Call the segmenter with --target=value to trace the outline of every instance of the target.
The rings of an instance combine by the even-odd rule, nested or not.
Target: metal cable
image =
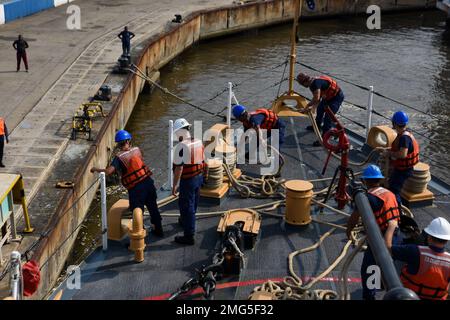
[[[99,203],[98,201],[97,206],[95,206],[89,211],[85,217],[71,232],[61,243],[53,252],[47,259],[40,267],[40,269],[41,271],[44,267],[49,261],[65,244],[74,234],[85,222],[95,211],[97,209],[100,207],[100,201]]]
[[[0,275],[0,282],[5,278],[9,271],[10,270],[11,260],[8,260],[8,261],[3,270],[1,274]]]
[[[54,225],[58,224],[61,219],[71,210],[73,209],[75,205],[79,202],[81,198],[85,196],[90,189],[100,180],[100,177],[97,177],[91,185],[83,192],[81,196],[77,198],[70,208],[69,208],[65,211],[64,211],[62,215],[58,217],[58,220],[52,225]],[[28,256],[31,251],[39,244],[42,239],[47,237],[48,235],[54,228],[50,228],[45,231],[45,232],[41,233],[40,237],[30,245],[26,251],[22,254],[22,258],[25,257],[27,261],[28,260]]]
[[[373,90],[373,94],[385,99],[410,109],[437,120],[440,120],[439,117],[427,112],[425,112],[415,107],[409,105],[393,98],[391,98],[383,94]],[[329,76],[348,84],[352,85],[361,89],[365,91],[369,91],[371,90],[367,87],[363,86],[342,78],[336,76],[322,71],[318,69],[303,63],[297,62],[296,63],[298,64],[309,69]]]

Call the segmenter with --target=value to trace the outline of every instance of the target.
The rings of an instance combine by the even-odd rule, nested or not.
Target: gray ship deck
[[[173,243],[174,235],[183,231],[175,218],[167,217],[163,219],[165,236],[162,240],[151,235],[146,238],[145,262],[139,263],[133,262],[133,252],[127,250],[128,241],[118,242],[110,241],[108,251],[104,253],[98,248],[81,266],[81,289],[68,290],[64,283],[54,292],[53,297],[58,296],[62,299],[166,299],[188,279],[194,275],[195,268],[210,264],[220,239],[216,230],[220,217],[202,218],[197,219],[196,245],[192,246],[181,246]],[[247,262],[239,277],[226,278],[219,281],[214,295],[214,299],[246,299],[254,287],[268,279],[279,279],[288,275],[287,256],[293,251],[312,245],[330,227],[313,223],[305,227],[295,227],[288,225],[281,219],[264,215],[259,238],[253,250],[244,252]],[[281,149],[286,161],[282,174],[283,179],[313,179],[322,177],[320,173],[326,157],[324,150],[320,147],[313,147],[314,134],[305,130],[308,118],[287,118],[286,142]],[[338,230],[327,238],[319,249],[297,257],[295,265],[296,272],[304,277],[314,277],[326,268],[339,254],[346,241],[346,236],[344,230]],[[442,195],[436,198],[436,206],[412,210],[421,229],[433,218],[439,216],[449,217],[448,197]],[[269,202],[272,200],[243,199],[231,188],[230,193],[220,206],[200,206],[199,212],[207,212],[247,207]],[[352,264],[348,275],[350,279],[349,288],[352,299],[361,299],[360,269],[362,254],[358,254]],[[328,276],[314,288],[337,290],[340,265]],[[321,220],[344,224],[347,219],[343,216],[325,211],[320,217]],[[351,154],[352,160],[360,161],[365,157],[355,144]],[[325,176],[331,176],[339,162],[332,158]],[[162,213],[177,213],[176,202],[163,208]],[[256,166],[239,166],[247,175],[257,170]],[[202,299],[201,291],[197,290],[184,299]],[[322,183],[316,183],[314,189],[321,189],[327,186]],[[317,215],[319,211],[313,211],[312,215]],[[334,199],[328,202],[334,206]],[[150,224],[146,217],[145,225]]]

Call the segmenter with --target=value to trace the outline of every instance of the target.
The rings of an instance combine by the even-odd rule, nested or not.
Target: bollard
[[[129,230],[130,244],[129,249],[135,252],[135,262],[144,262],[144,257],[145,241],[146,231],[143,226],[143,213],[140,208],[136,208],[133,212],[132,228]]]
[[[408,179],[406,181],[403,187],[404,191],[414,194],[419,194],[427,190],[428,183],[431,181],[430,167],[428,166],[430,165],[420,162],[414,166],[413,171],[413,175]]]
[[[313,184],[307,181],[299,180],[291,180],[286,182],[285,181],[286,193],[286,204],[285,221],[290,224],[295,225],[306,225],[310,223],[312,219],[310,214],[311,208],[311,202],[313,194]]]

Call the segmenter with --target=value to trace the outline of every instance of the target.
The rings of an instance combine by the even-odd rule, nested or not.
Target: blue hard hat
[[[120,130],[116,133],[115,138],[115,142],[119,142],[127,140],[131,140],[132,136],[131,135],[128,131],[124,130]]]
[[[395,124],[402,126],[407,124],[409,120],[408,116],[405,112],[401,111],[396,111],[398,112],[395,112],[392,118],[392,122]]]
[[[383,179],[384,177],[380,169],[377,165],[372,164],[368,166],[364,169],[361,179]]]
[[[241,105],[235,105],[232,110],[233,116],[238,119],[242,114],[242,113],[246,111],[245,107]]]

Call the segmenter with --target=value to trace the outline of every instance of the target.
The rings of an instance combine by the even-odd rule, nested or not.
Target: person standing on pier
[[[417,141],[414,137],[411,132],[407,131],[407,126],[409,119],[407,114],[401,110],[394,113],[392,120],[393,129],[397,132],[397,137],[393,142],[391,148],[385,148],[381,147],[377,150],[382,150],[386,156],[390,159],[392,168],[389,180],[389,189],[396,195],[397,201],[401,207],[401,191],[404,184],[408,178],[412,176],[413,172],[413,168],[419,161],[419,145]]]
[[[149,211],[151,216],[151,222],[153,226],[151,233],[159,237],[164,237],[159,209],[157,203],[157,194],[153,179],[151,177],[152,173],[149,168],[145,165],[141,152],[139,148],[131,146],[131,134],[124,130],[119,130],[115,136],[115,141],[120,149],[110,166],[104,169],[92,167],[90,172],[105,172],[107,176],[117,172],[121,175],[122,185],[128,190],[130,210],[132,211],[136,208],[140,208],[143,212],[145,205]]]
[[[4,120],[1,116],[0,119],[0,167],[5,167],[5,165],[3,163],[4,145],[6,140],[6,143],[9,143],[8,134],[8,132],[5,121]]]
[[[323,75],[315,78],[303,73],[299,73],[296,80],[303,86],[310,89],[313,94],[313,98],[308,104],[306,108],[316,114],[315,120],[318,128],[322,130],[322,137],[332,126],[332,121],[325,111],[328,106],[335,115],[337,113],[344,100],[344,93],[335,80],[327,76]],[[320,146],[321,144],[318,140],[313,143],[314,146]],[[309,125],[306,129],[313,132],[313,126]]]
[[[132,32],[128,31],[128,27],[126,26],[125,26],[123,31],[119,34],[118,35],[122,42],[123,55],[125,56],[129,56],[130,55],[131,41],[135,36],[136,35]]]
[[[13,46],[16,51],[17,67],[16,72],[20,71],[20,68],[21,60],[23,60],[26,70],[27,73],[28,71],[28,62],[27,58],[26,49],[29,47],[27,42],[22,38],[22,35],[19,35],[17,40],[14,41]]]
[[[384,237],[386,244],[398,241],[396,239],[398,225],[400,218],[400,214],[399,207],[394,194],[380,185],[381,180],[384,178],[379,167],[373,164],[366,167],[363,172],[362,179],[368,190],[367,194],[369,202],[375,216],[378,225]],[[369,246],[364,253],[361,269],[361,275],[363,291],[363,300],[375,300],[376,289],[368,289],[367,282],[371,274],[368,270],[369,266],[376,265],[376,261]],[[351,232],[358,223],[360,215],[356,209],[351,215],[347,223],[347,237],[352,240]]]
[[[175,242],[180,244],[189,245],[194,245],[195,223],[195,218],[200,196],[200,189],[203,183],[203,175],[206,171],[206,167],[203,144],[201,140],[194,139],[189,132],[191,125],[185,118],[179,118],[174,123],[174,132],[178,138],[179,143],[175,149],[173,169],[174,170],[172,194],[176,196],[179,187],[179,199],[180,221],[184,230],[184,236],[175,236]]]

